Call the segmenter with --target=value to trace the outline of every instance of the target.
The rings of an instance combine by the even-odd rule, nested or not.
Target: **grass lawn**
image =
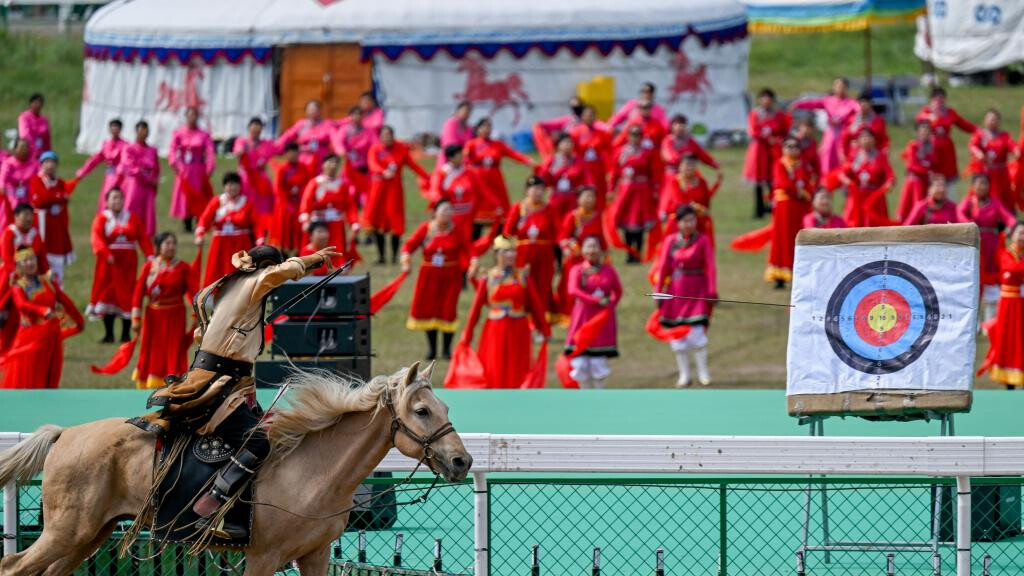
[[[48,97],[45,113],[51,117],[55,146],[62,158],[61,174],[69,178],[85,158],[74,153],[73,141],[77,131],[82,73],[81,37],[0,34],[0,128],[12,128],[30,93],[40,91]],[[710,334],[710,362],[716,387],[783,387],[785,378],[787,312],[770,308],[722,304],[717,310]],[[863,75],[863,37],[858,32],[785,36],[758,36],[751,41],[750,89],[772,86],[784,100],[807,91],[826,90],[835,75]],[[751,219],[752,193],[740,177],[744,149],[715,150],[727,177],[713,204],[718,250],[719,290],[722,298],[776,302],[788,302],[788,292],[776,291],[762,281],[765,254],[740,254],[727,249],[734,236],[764,224]],[[613,362],[612,387],[666,387],[675,381],[675,365],[667,345],[652,341],[643,330],[643,323],[652,308],[647,293],[646,267],[618,266],[626,292],[619,309],[619,342],[622,356]],[[391,371],[421,357],[425,350],[422,334],[406,331],[404,326],[413,284],[411,280],[374,321],[375,373]],[[93,258],[87,236],[102,176],[98,170],[80,184],[71,203],[72,231],[79,259],[68,271],[67,290],[82,309],[87,302],[93,274]],[[83,333],[66,342],[63,387],[130,387],[130,370],[111,378],[91,375],[88,365],[107,360],[115,348],[99,345],[102,325],[92,322]],[[1003,110],[1005,126],[1016,133],[1024,88],[966,88],[951,89],[950,101],[964,116],[977,122],[988,106]],[[876,74],[921,74],[922,66],[912,55],[913,29],[910,25],[881,28],[873,32],[874,70]],[[180,225],[167,217],[173,173],[165,167],[158,200],[159,228],[180,231]],[[913,133],[909,126],[892,126],[892,160],[902,179],[902,165],[897,156]],[[423,202],[411,177],[408,181],[410,227],[425,217]],[[377,287],[397,275],[397,267],[359,267],[356,272],[370,272]],[[515,200],[527,170],[511,164],[506,173]],[[181,238],[181,258],[191,259],[195,251],[188,238]],[[231,159],[221,159],[216,177],[235,166]],[[564,339],[564,330],[556,329],[552,349],[557,351]],[[464,315],[472,296],[464,293],[460,304]],[[956,134],[963,160],[966,137]],[[992,386],[985,377],[977,382],[979,387]],[[984,353],[985,341],[979,339],[979,355]],[[624,256],[615,254],[617,265]]]

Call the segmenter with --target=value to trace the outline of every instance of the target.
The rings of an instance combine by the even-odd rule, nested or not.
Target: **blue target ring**
[[[860,266],[843,278],[829,299],[825,320],[826,336],[835,354],[851,368],[872,375],[888,374],[901,370],[915,361],[924,353],[936,333],[940,316],[938,300],[933,286],[919,270],[902,262],[882,260]]]

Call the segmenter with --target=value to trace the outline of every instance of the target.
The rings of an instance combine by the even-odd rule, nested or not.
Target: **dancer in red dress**
[[[329,247],[330,235],[330,230],[326,223],[314,221],[309,226],[308,235],[310,241],[301,247],[298,253],[299,257],[309,256],[325,250]],[[323,276],[328,275],[330,271],[345,264],[343,255],[338,256],[332,256],[320,266],[309,273],[310,276]]]
[[[916,126],[916,138],[908,143],[902,154],[906,167],[906,178],[901,193],[897,214],[898,219],[902,221],[906,219],[915,205],[925,198],[929,178],[933,172],[941,174],[937,161],[937,154],[932,133],[932,125],[925,121],[919,121]]]
[[[63,340],[81,331],[85,321],[72,300],[48,276],[38,274],[38,262],[32,249],[21,248],[16,253],[17,277],[12,288],[12,298],[19,315],[20,325],[11,347],[4,355],[0,364],[0,388],[58,388],[63,366]]]
[[[782,142],[788,133],[791,125],[791,118],[787,112],[776,107],[776,93],[767,87],[758,92],[758,105],[748,114],[748,135],[750,139],[743,171],[744,178],[754,184],[755,204],[754,218],[762,218],[769,210],[768,194],[771,188],[772,172],[775,162],[781,155]]]
[[[693,353],[699,383],[706,386],[711,383],[707,362],[707,348],[708,342],[706,331],[711,317],[712,303],[708,299],[717,299],[717,280],[714,251],[709,239],[697,231],[697,216],[693,207],[683,206],[676,213],[678,232],[666,238],[657,261],[654,279],[655,288],[673,295],[690,297],[698,299],[674,299],[660,301],[658,319],[661,326],[667,328],[690,325],[690,330],[684,337],[671,341],[670,345],[676,357],[679,374],[676,387],[690,386],[690,373],[689,354]]]
[[[271,232],[270,242],[281,249],[293,253],[303,244],[302,226],[299,221],[300,205],[304,189],[314,176],[300,159],[299,144],[292,142],[285,146],[285,162],[277,167],[274,179],[275,205],[275,217]]]
[[[663,194],[659,200],[659,206],[658,215],[661,222],[671,225],[675,220],[675,212],[681,205],[691,205],[696,209],[698,216],[698,231],[709,236],[713,241],[713,224],[710,214],[710,203],[713,196],[720,186],[722,178],[721,170],[716,172],[717,180],[713,186],[709,186],[707,181],[698,170],[699,162],[697,156],[683,156],[677,169],[677,184],[672,190],[671,194]]]
[[[10,298],[11,284],[16,272],[15,253],[19,247],[27,247],[36,254],[39,274],[46,274],[49,269],[46,257],[46,249],[38,230],[34,225],[35,215],[32,206],[26,203],[20,203],[13,209],[13,223],[8,225],[0,236],[0,271],[0,316],[6,317],[0,332],[0,354],[9,349],[17,332],[19,323],[18,313]]]
[[[884,118],[874,110],[871,92],[865,91],[858,98],[858,112],[850,121],[843,133],[841,150],[846,161],[853,157],[859,144],[859,134],[864,130],[869,130],[875,137],[876,148],[886,155],[889,147],[889,138]]]
[[[916,122],[927,122],[931,125],[935,151],[934,171],[943,175],[949,184],[955,182],[959,177],[956,149],[951,136],[954,126],[969,135],[974,133],[977,129],[975,125],[961,117],[954,109],[946,106],[946,92],[942,87],[937,87],[932,90],[929,103],[919,111],[916,117]]]
[[[1000,129],[1001,114],[994,109],[989,109],[985,114],[982,127],[978,129],[970,139],[969,146],[973,159],[969,169],[973,173],[985,173],[989,179],[992,196],[996,197],[1007,209],[1016,210],[1020,201],[1018,195],[1013,189],[1009,174],[1009,163],[1020,154],[1016,144],[1008,133]]]
[[[583,165],[583,184],[594,188],[597,198],[597,205],[599,209],[605,208],[608,191],[607,175],[611,164],[612,149],[610,133],[597,121],[596,112],[592,106],[586,105],[581,114],[581,122],[570,129],[569,133],[574,143],[574,150],[580,155]]]
[[[378,264],[385,264],[385,234],[391,234],[391,262],[397,264],[401,238],[405,230],[405,201],[402,177],[404,166],[409,168],[418,175],[423,189],[427,187],[423,184],[429,179],[429,175],[411,156],[408,144],[395,139],[393,128],[389,126],[383,126],[380,131],[380,139],[370,148],[368,159],[371,180],[369,198],[363,214],[363,226],[374,234],[378,251]]]
[[[1024,386],[1024,301],[1021,297],[1021,290],[1024,283],[1024,224],[1017,222],[1010,231],[1008,248],[1000,253],[1000,297],[995,325],[988,331],[991,345],[983,368],[987,368],[990,378],[1005,385],[1009,389]]]
[[[971,187],[966,196],[959,206],[959,216],[962,222],[973,222],[979,227],[980,237],[980,260],[982,292],[981,297],[983,308],[983,322],[994,318],[999,297],[999,255],[1002,233],[1013,227],[1016,221],[1013,212],[1005,207],[999,200],[991,195],[988,179],[983,172],[972,177]]]
[[[530,176],[526,182],[525,199],[512,206],[504,226],[504,235],[515,240],[517,247],[516,268],[528,270],[528,281],[532,289],[539,299],[544,311],[550,315],[557,315],[557,310],[552,293],[552,287],[555,271],[555,248],[558,228],[560,224],[557,214],[544,199],[545,191],[544,182],[539,176]]]
[[[75,260],[70,232],[70,219],[67,204],[74,189],[57,176],[58,158],[54,151],[46,151],[40,157],[40,170],[29,182],[29,196],[31,205],[39,212],[38,221],[46,248],[48,266],[53,275],[53,281],[60,285],[65,277],[64,268]]]
[[[112,188],[117,187],[120,178],[117,170],[122,158],[122,150],[127,146],[127,142],[121,138],[123,124],[121,120],[115,118],[108,123],[109,139],[103,142],[101,149],[84,163],[75,174],[75,179],[80,180],[101,164],[105,165],[103,182],[100,190],[98,212],[102,211],[105,207],[104,203],[106,195]]]
[[[584,260],[571,268],[569,272],[568,289],[574,301],[566,337],[566,355],[576,351],[576,337],[581,327],[608,307],[613,311],[594,341],[584,350],[570,360],[571,369],[570,376],[583,388],[604,388],[610,373],[606,359],[617,357],[617,323],[614,310],[621,298],[623,290],[618,274],[606,258],[602,242],[599,238],[591,236],[583,240],[582,252]]]
[[[800,156],[803,163],[813,174],[816,181],[820,181],[822,173],[821,167],[822,163],[819,154],[818,143],[815,137],[815,127],[813,118],[809,117],[805,117],[796,123],[793,133],[793,137],[796,138],[800,146]]]
[[[308,233],[308,226],[312,221],[326,222],[330,230],[330,246],[347,247],[345,224],[349,225],[353,240],[360,228],[357,205],[351,184],[343,176],[339,176],[340,162],[338,157],[332,154],[324,159],[321,174],[307,183],[300,202],[299,220],[302,224],[304,232]]]
[[[815,193],[812,203],[812,211],[803,218],[803,228],[813,228],[836,229],[847,227],[846,222],[839,216],[833,214],[832,194],[824,189]]]
[[[562,258],[560,275],[555,300],[564,316],[572,313],[573,301],[568,289],[568,271],[584,260],[582,253],[582,244],[584,239],[594,237],[600,241],[602,250],[607,250],[607,242],[604,235],[601,213],[596,206],[596,192],[592,187],[584,186],[579,189],[577,197],[577,207],[563,218],[558,233],[557,239]]]
[[[660,196],[662,207],[666,202],[665,198],[678,198],[680,194],[680,169],[683,158],[692,156],[715,171],[718,179],[722,176],[718,163],[689,133],[688,119],[683,114],[674,115],[670,125],[671,133],[663,139],[660,152],[665,171]],[[674,205],[670,208],[666,206],[664,211],[658,210],[663,222],[667,220],[668,215],[674,215]]]
[[[764,277],[766,282],[773,283],[776,289],[783,289],[792,279],[796,237],[803,224],[804,217],[811,209],[810,205],[814,191],[814,176],[812,170],[803,164],[799,141],[789,136],[783,144],[783,156],[776,162],[773,178],[773,200],[771,245]]]
[[[409,330],[425,331],[428,348],[427,359],[432,360],[438,356],[437,341],[438,332],[442,333],[442,347],[441,356],[445,359],[451,359],[451,344],[457,325],[457,311],[459,295],[463,287],[467,268],[473,263],[467,229],[457,226],[453,218],[452,204],[445,200],[439,200],[434,207],[432,219],[421,224],[402,248],[401,265],[403,272],[411,271],[412,264],[412,253],[422,248],[422,260],[406,325]]]
[[[230,172],[225,174],[222,181],[223,193],[210,200],[198,223],[195,233],[195,242],[199,247],[203,244],[209,231],[212,236],[202,286],[208,286],[235,269],[231,256],[240,251],[247,251],[254,246],[253,230],[254,220],[252,205],[242,193],[242,183],[238,173]]]
[[[263,121],[255,116],[249,122],[248,127],[249,133],[247,137],[240,137],[235,140],[232,152],[238,162],[238,170],[243,186],[243,193],[251,204],[256,224],[254,228],[254,236],[264,240],[268,239],[277,214],[274,209],[275,196],[272,184],[266,172],[267,164],[281,152],[274,140],[262,139]]]
[[[907,225],[940,224],[956,223],[961,222],[957,205],[948,198],[945,178],[938,174],[932,174],[926,198],[916,204],[902,224]]]
[[[482,198],[478,208],[475,222],[481,225],[503,221],[508,212],[510,204],[507,187],[501,169],[502,159],[507,158],[528,166],[534,167],[533,160],[511,148],[503,142],[491,138],[493,125],[489,118],[484,118],[477,123],[474,131],[475,137],[466,144],[464,159],[467,166],[475,172],[482,185],[489,190],[497,204],[493,204],[489,198]]]
[[[156,236],[157,256],[144,264],[135,286],[132,301],[132,329],[139,341],[139,356],[132,378],[138,389],[152,389],[164,386],[167,376],[184,374],[188,368],[188,351],[191,339],[187,337],[187,310],[185,302],[190,302],[197,289],[199,273],[188,264],[177,259],[177,238],[172,232],[163,232]]]
[[[534,123],[532,128],[533,140],[539,154],[545,159],[554,154],[557,145],[556,141],[559,135],[568,134],[575,125],[580,123],[584,105],[578,96],[573,95],[568,102],[569,114]]]
[[[114,343],[114,329],[115,319],[120,317],[122,321],[121,343],[131,340],[131,315],[133,290],[137,276],[139,251],[146,258],[152,257],[154,250],[151,242],[138,218],[124,207],[124,194],[116,187],[107,192],[105,203],[106,208],[94,218],[91,235],[91,245],[96,258],[90,302],[85,314],[92,318],[102,318],[105,330],[101,343]]]
[[[545,339],[550,336],[550,329],[545,318],[545,309],[527,279],[528,273],[515,267],[517,252],[514,240],[500,235],[494,242],[496,266],[488,271],[478,284],[476,293],[461,341],[467,344],[472,343],[474,328],[482,313],[487,314],[477,350],[488,386],[492,388],[521,388],[534,363],[531,347],[531,322]]]
[[[576,207],[577,189],[584,183],[584,164],[574,150],[574,144],[571,137],[563,133],[557,138],[554,153],[546,158],[538,169],[537,173],[544,181],[546,186],[550,193],[548,202],[554,211],[559,222]]]
[[[886,199],[886,195],[893,185],[894,175],[886,155],[878,151],[875,145],[875,136],[870,130],[866,129],[861,131],[857,150],[853,157],[846,162],[839,175],[839,179],[847,188],[847,197],[844,218],[849,225],[855,227],[876,226],[890,223]]]
[[[445,151],[446,163],[433,173],[430,189],[430,197],[433,202],[443,199],[451,204],[455,225],[476,241],[483,229],[476,224],[478,211],[483,197],[487,197],[492,205],[498,202],[490,193],[491,192],[478,178],[476,172],[465,167],[463,149],[455,145],[451,145]]]
[[[628,127],[627,140],[615,153],[615,163],[610,177],[611,187],[615,192],[616,196],[612,209],[617,227],[625,231],[625,243],[634,250],[629,253],[627,263],[639,263],[638,255],[643,254],[644,234],[656,224],[656,196],[655,178],[661,176],[656,160],[656,151],[643,146],[643,129],[635,124]]]

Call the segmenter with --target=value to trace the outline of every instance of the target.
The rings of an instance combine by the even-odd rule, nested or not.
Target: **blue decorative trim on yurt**
[[[696,36],[703,45],[728,43],[747,37],[747,23],[745,19],[730,23],[727,27],[709,27],[689,25],[677,28],[667,33],[619,38],[612,37],[546,40],[535,39],[519,41],[488,41],[482,38],[476,41],[462,42],[437,42],[422,34],[415,38],[404,35],[400,38],[390,38],[384,35],[363,39],[362,58],[367,61],[374,56],[379,55],[392,62],[410,51],[425,60],[431,60],[439,53],[443,52],[454,58],[461,58],[473,52],[490,59],[500,52],[506,52],[520,59],[535,49],[550,57],[562,50],[567,50],[578,56],[593,48],[605,56],[617,48],[630,55],[637,49],[652,53],[662,46],[675,48],[689,36]]]
[[[111,60],[121,62],[129,62],[134,61],[149,62],[155,60],[165,65],[169,60],[176,60],[181,63],[188,63],[197,58],[208,64],[220,59],[236,64],[248,57],[259,63],[265,63],[271,60],[273,51],[271,47],[253,48],[183,48],[118,46],[94,44],[86,44],[84,49],[86,58],[97,60]]]

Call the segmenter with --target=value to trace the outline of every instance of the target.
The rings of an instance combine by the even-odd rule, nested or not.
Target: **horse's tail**
[[[5,452],[0,453],[0,488],[10,481],[27,482],[43,470],[45,460],[52,446],[60,436],[64,429],[55,425],[46,425],[41,427],[30,437]]]

